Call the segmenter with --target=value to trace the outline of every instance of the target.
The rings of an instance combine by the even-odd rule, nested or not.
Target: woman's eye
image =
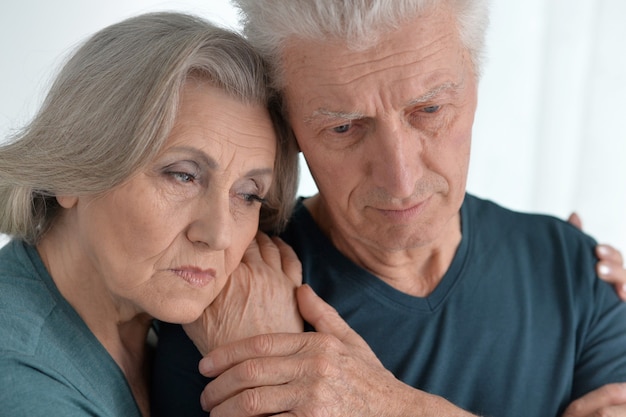
[[[245,202],[251,204],[255,203],[259,203],[263,204],[266,203],[266,199],[263,198],[258,195],[254,194],[242,194],[242,197]]]
[[[175,179],[183,183],[188,183],[193,182],[196,180],[196,176],[192,174],[184,172],[170,172],[169,175],[173,177]]]

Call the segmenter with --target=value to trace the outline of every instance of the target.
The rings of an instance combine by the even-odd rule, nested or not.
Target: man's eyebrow
[[[318,108],[308,117],[303,121],[307,124],[311,124],[321,116],[324,117],[349,121],[362,119],[366,117],[364,114],[357,112],[348,112],[334,111],[323,108]],[[442,93],[448,91],[455,91],[461,88],[458,83],[450,82],[438,85],[421,96],[410,100],[405,107],[408,107],[428,102]]]
[[[450,82],[445,83],[435,87],[421,96],[413,99],[408,102],[406,107],[414,106],[414,105],[426,103],[439,95],[444,92],[449,91],[455,91],[460,89],[460,85],[456,83]]]
[[[320,117],[320,116],[328,118],[346,120],[356,120],[361,119],[365,117],[362,113],[356,112],[348,112],[334,111],[323,108],[318,108],[308,117],[303,121],[307,124],[310,124]]]

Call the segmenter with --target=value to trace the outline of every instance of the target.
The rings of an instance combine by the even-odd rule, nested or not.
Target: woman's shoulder
[[[0,339],[0,350],[7,352],[13,350],[24,352],[34,348],[41,332],[42,326],[56,304],[54,298],[50,295],[48,287],[42,278],[32,260],[34,248],[29,248],[27,244],[14,240],[6,244],[0,251],[0,334],[4,334]]]

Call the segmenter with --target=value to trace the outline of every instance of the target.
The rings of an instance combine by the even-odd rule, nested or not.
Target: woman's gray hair
[[[282,49],[289,38],[298,38],[323,41],[329,38],[344,39],[352,49],[365,48],[374,43],[379,35],[393,29],[402,23],[441,4],[449,4],[455,12],[460,38],[469,52],[477,78],[480,73],[484,48],[486,29],[488,25],[488,0],[287,0],[231,0],[234,5],[239,8],[244,34],[247,38],[261,53],[271,66],[271,77],[277,89],[282,90],[284,81],[280,63],[282,59]]]
[[[122,183],[152,160],[161,149],[169,135],[176,118],[180,94],[186,80],[191,77],[205,80],[245,103],[260,104],[269,108],[278,137],[274,181],[261,212],[260,226],[267,231],[280,230],[286,223],[294,203],[298,177],[297,146],[290,129],[281,118],[279,99],[268,86],[266,64],[248,42],[239,35],[211,24],[197,17],[178,13],[150,13],[128,19],[101,30],[86,41],[67,62],[59,73],[37,115],[23,130],[0,148],[0,232],[35,243],[52,224],[59,210],[55,195],[93,195],[105,192]]]

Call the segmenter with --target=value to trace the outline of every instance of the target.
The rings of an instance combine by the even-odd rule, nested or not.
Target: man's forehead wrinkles
[[[332,45],[325,48],[323,55],[313,53],[308,49],[306,41],[293,41],[291,53],[286,55],[292,69],[296,73],[314,72],[320,74],[326,72],[330,74],[329,79],[325,84],[332,86],[358,81],[362,76],[347,78],[354,74],[363,71],[364,76],[413,65],[427,65],[444,48],[445,40],[451,34],[442,34],[441,36],[426,43],[419,45],[414,44],[398,46],[383,44],[379,44],[369,49],[363,50],[346,50],[345,45],[338,49],[344,52],[338,56],[334,54]],[[341,80],[343,74],[347,76],[345,80]],[[399,51],[393,49],[399,46]],[[299,55],[299,59],[292,59]]]
[[[373,61],[367,61],[340,67],[327,66],[317,69],[309,67],[309,71],[319,71],[320,74],[329,74],[320,85],[320,87],[343,87],[369,79],[379,77],[384,79],[388,79],[390,70],[399,74],[407,70],[414,71],[416,67],[423,67],[425,72],[428,66],[431,62],[431,57],[437,55],[437,51],[425,56],[417,56],[414,52],[410,51],[399,54],[392,54]],[[394,59],[397,57],[402,57],[402,59]]]
[[[378,76],[382,79],[387,79],[389,75],[389,71],[399,70],[403,70],[405,68],[409,68],[416,63],[414,62],[405,62],[374,69],[370,68],[368,71],[353,77],[349,79],[339,80],[335,83],[328,82],[324,85],[331,87],[346,87],[364,80],[370,79]]]
[[[400,51],[393,51],[386,54],[387,55],[380,56],[380,48],[377,48],[377,50],[373,50],[370,56],[363,58],[363,55],[356,52],[348,55],[347,59],[350,59],[353,64],[341,67],[344,70],[349,70],[360,67],[373,68],[379,67],[386,68],[397,66],[401,66],[403,64],[410,64],[421,61],[423,57],[420,55],[419,50],[411,49],[407,49]],[[388,66],[387,62],[391,60],[400,62],[400,64]],[[355,62],[357,57],[360,62]]]

